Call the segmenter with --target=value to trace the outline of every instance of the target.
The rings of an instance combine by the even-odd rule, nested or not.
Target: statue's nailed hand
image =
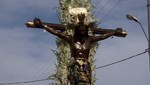
[[[116,34],[119,34],[123,32],[123,29],[121,28],[117,28],[116,30]]]
[[[34,22],[34,24],[38,27],[43,27],[41,20],[39,18],[35,18],[33,22]]]
[[[116,36],[121,37],[125,37],[127,34],[128,33],[121,28],[117,28],[114,34]]]
[[[117,28],[115,31],[114,35],[117,36],[121,35],[123,30],[121,29],[123,28]]]

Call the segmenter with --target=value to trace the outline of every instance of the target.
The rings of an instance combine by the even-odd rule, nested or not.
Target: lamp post
[[[150,72],[150,51],[149,50],[150,49],[150,43],[148,37],[147,37],[146,33],[141,23],[139,22],[138,18],[135,17],[136,17],[129,14],[126,15],[127,19],[135,21],[137,23],[140,25],[145,36],[145,37],[147,40],[148,41],[148,53],[149,53],[149,72]],[[148,28],[148,31],[149,31],[149,37],[150,37],[150,28]],[[150,22],[150,16],[149,16],[149,20],[148,20]],[[150,0],[147,1],[150,1]],[[150,26],[150,25],[147,25]],[[150,4],[149,5],[150,5]],[[149,23],[148,23],[149,24]]]
[[[127,19],[132,20],[139,24],[141,27],[147,41],[149,41],[149,40],[144,29],[142,25],[139,21],[137,17],[136,19],[136,17],[129,14],[126,15]]]
[[[149,40],[150,38],[150,0],[147,0],[147,7],[148,19],[148,30]],[[149,62],[150,60],[150,40],[148,43],[148,47],[149,57]],[[150,62],[149,63],[150,65]]]

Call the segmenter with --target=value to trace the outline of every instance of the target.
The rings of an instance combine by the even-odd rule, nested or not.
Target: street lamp
[[[126,14],[127,19],[132,20],[139,24],[140,25],[145,36],[147,40],[148,42],[149,40],[144,29],[142,25],[139,21],[137,17],[136,19],[136,17],[129,14]]]
[[[127,19],[132,20],[139,24],[141,27],[146,39],[147,39],[147,40],[149,44],[149,40],[144,29],[142,25],[139,21],[137,17],[136,19],[136,17],[129,14],[126,14]],[[150,71],[150,54],[149,49],[148,47],[149,57],[149,73]]]

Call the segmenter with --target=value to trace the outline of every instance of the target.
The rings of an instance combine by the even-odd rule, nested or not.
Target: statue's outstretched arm
[[[112,32],[113,32],[117,31],[115,29],[111,29],[101,28],[97,28],[97,24],[96,26],[95,22],[91,22],[88,24],[88,28],[92,28],[91,29],[94,35],[95,34],[104,34]],[[119,29],[118,33],[114,34],[114,36],[121,37],[126,37],[127,33],[124,29],[123,31],[122,28],[116,28]]]
[[[35,18],[33,22],[34,26],[40,28],[47,30],[48,32],[52,34],[57,36],[58,37],[63,39],[69,42],[70,42],[70,37],[69,36],[64,34],[65,33],[60,32],[62,31],[57,29],[56,28],[60,27],[55,24],[52,25],[46,24],[42,22],[41,21],[39,18]]]
[[[70,42],[70,37],[67,35],[66,35],[63,33],[55,29],[54,29],[51,27],[47,25],[43,25],[44,29],[48,31],[50,33],[57,36],[58,37],[63,39],[68,42]]]
[[[92,28],[92,32],[95,34],[103,34],[113,32],[117,31],[113,29],[109,29],[99,28]],[[117,32],[119,33],[114,34],[114,36],[121,37],[126,37],[127,33],[126,31],[121,29],[122,28],[118,28],[121,30]]]
[[[124,32],[123,31],[121,28],[117,28],[116,30],[109,30],[103,29],[105,30],[101,29],[103,30],[97,30],[103,32],[99,34],[102,34],[98,36],[93,36],[92,38],[92,42],[97,42],[95,41],[103,40],[112,36],[117,36],[126,37],[124,36],[120,36],[123,34],[120,34]]]
[[[44,25],[46,25],[53,28],[57,30],[64,31],[65,30],[65,26],[61,24],[57,24],[44,22],[40,22]],[[45,29],[41,26],[35,25],[35,22],[33,21],[29,21],[25,23],[26,26],[32,28],[36,28]],[[36,18],[33,20],[37,19],[39,18]]]
[[[112,36],[116,33],[114,32],[108,32],[110,33],[106,33],[98,36],[93,36],[92,38],[92,42],[96,42],[102,40],[103,40]]]

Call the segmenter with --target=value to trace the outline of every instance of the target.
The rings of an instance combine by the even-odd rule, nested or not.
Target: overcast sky
[[[27,81],[47,78],[51,74],[55,73],[55,69],[56,59],[54,55],[50,49],[56,49],[55,39],[56,37],[52,35],[47,32],[43,32],[43,30],[37,29],[30,29],[25,26],[24,23],[29,20],[33,20],[36,16],[44,21],[54,23],[59,23],[57,16],[57,7],[59,7],[59,3],[58,0],[0,0],[0,83]],[[96,53],[95,58],[97,59],[96,64],[97,67],[117,61],[131,56],[146,51],[144,50],[148,48],[147,41],[145,37],[139,24],[133,21],[126,20],[126,14],[131,14],[137,17],[142,24],[147,34],[147,0],[92,0],[93,5],[96,5],[93,11],[94,15],[98,15],[96,17],[100,22],[99,27],[113,29],[120,27],[127,31],[128,34],[126,38],[115,37],[104,40],[99,42],[100,44],[99,48]],[[95,85],[150,85],[150,77],[148,57],[148,53],[142,55],[121,63],[106,67],[105,68],[97,69],[96,74],[97,80]],[[44,81],[42,82],[32,83],[32,85],[47,85],[53,81]],[[115,6],[115,7],[111,12],[110,10]],[[120,1],[116,6],[115,4],[119,1]]]

